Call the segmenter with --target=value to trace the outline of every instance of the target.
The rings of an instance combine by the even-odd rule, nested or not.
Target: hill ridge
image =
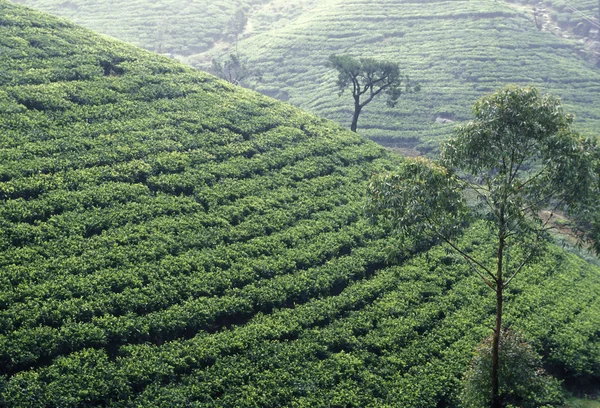
[[[423,91],[417,95],[406,95],[395,109],[389,109],[382,101],[375,101],[365,109],[360,133],[387,146],[402,146],[417,139],[415,154],[435,151],[440,141],[451,133],[452,125],[438,122],[438,118],[461,121],[469,118],[471,104],[481,96],[509,83],[535,86],[563,97],[568,109],[578,116],[577,129],[585,135],[593,136],[600,116],[596,90],[600,72],[585,56],[577,39],[567,38],[536,28],[532,15],[524,10],[535,5],[530,1],[507,2],[434,1],[422,2],[381,0],[373,2],[327,0],[257,1],[213,2],[209,5],[200,0],[193,0],[194,10],[184,17],[169,18],[169,34],[164,33],[175,55],[182,55],[185,62],[205,70],[211,70],[211,59],[232,52],[231,48],[203,46],[199,53],[185,51],[221,33],[217,44],[223,44],[222,33],[235,9],[242,8],[253,21],[256,35],[240,36],[238,51],[252,72],[261,72],[261,81],[247,80],[245,84],[263,93],[346,125],[351,119],[351,100],[336,97],[334,72],[325,65],[331,53],[348,53],[354,56],[369,56],[399,62],[404,72],[423,84]],[[55,0],[25,0],[29,4],[76,18],[85,18],[87,25],[119,31],[125,24],[116,24],[118,16],[108,19],[104,5],[88,12],[93,18],[71,10],[62,10]],[[549,0],[547,6],[552,7],[551,18],[559,25],[586,35],[591,27],[579,16],[571,15],[562,3]],[[155,50],[157,43],[141,20],[133,19],[129,31],[119,36]],[[155,24],[158,16],[140,0],[128,4],[124,14],[140,9],[148,24]],[[595,13],[596,3],[589,0],[576,0],[575,4],[581,10]],[[170,10],[175,3],[160,2],[161,7]],[[188,32],[190,26],[200,27],[193,36]],[[197,23],[208,16],[212,19],[210,24]],[[584,47],[593,50],[589,42]],[[260,12],[261,7],[270,12]]]

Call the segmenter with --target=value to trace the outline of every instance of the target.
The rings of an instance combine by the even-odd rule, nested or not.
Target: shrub
[[[559,381],[546,373],[541,366],[541,358],[524,339],[522,333],[506,330],[501,337],[499,354],[500,360],[500,392],[504,407],[515,407],[528,408],[560,406],[564,401]],[[478,408],[491,405],[491,383],[492,345],[493,335],[489,335],[476,349],[474,356],[463,378],[463,389],[460,397],[462,404],[465,408]]]

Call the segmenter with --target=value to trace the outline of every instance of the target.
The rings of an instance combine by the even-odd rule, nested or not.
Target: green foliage
[[[570,408],[596,408],[600,407],[600,401],[596,400],[588,399],[574,398],[570,398],[565,405],[565,407]]]
[[[239,85],[248,75],[248,69],[244,63],[241,60],[239,55],[231,54],[223,60],[225,61],[220,61],[216,59],[213,59],[212,72],[219,77],[235,85]]]
[[[338,71],[338,78],[337,83],[341,96],[346,89],[350,88],[354,102],[354,113],[351,127],[351,131],[356,131],[358,118],[362,109],[381,93],[387,96],[387,103],[389,107],[394,107],[403,91],[401,86],[403,79],[405,83],[404,92],[413,92],[419,90],[419,85],[411,85],[408,77],[403,78],[400,74],[399,64],[387,61],[379,61],[369,58],[355,59],[347,55],[340,56],[332,54],[329,59],[329,65]]]
[[[429,235],[433,237],[450,237],[456,235],[459,231],[468,214],[468,208],[463,199],[462,189],[456,177],[444,167],[424,159],[407,159],[392,173],[373,176],[369,185],[369,196],[367,200],[366,214],[374,220],[379,220],[391,225],[395,230],[406,236],[423,237]]]
[[[404,233],[410,231],[422,235],[433,235],[445,241],[470,264],[476,273],[496,295],[496,317],[491,353],[490,394],[492,407],[499,408],[505,403],[506,392],[502,391],[499,383],[501,359],[499,348],[501,343],[504,291],[525,266],[536,256],[540,256],[547,243],[543,238],[548,223],[557,207],[569,211],[590,206],[597,210],[599,187],[596,158],[598,153],[594,141],[581,139],[570,131],[571,117],[563,113],[558,100],[550,96],[539,97],[537,89],[508,87],[480,100],[474,107],[475,120],[456,129],[456,137],[443,145],[442,158],[444,164],[466,172],[463,180],[449,177],[445,168],[414,162],[408,171],[402,169],[395,174],[371,178],[369,212],[376,217],[382,218]],[[491,266],[488,257],[474,257],[465,249],[452,242],[461,220],[458,216],[466,212],[459,185],[469,190],[482,203],[475,207],[489,224],[495,249],[495,265]],[[553,205],[549,219],[541,221],[539,212]]]
[[[473,348],[485,335],[492,300],[469,270],[443,247],[409,238],[399,255],[402,265],[388,266],[385,254],[391,230],[369,224],[362,216],[368,176],[387,172],[403,163],[374,144],[336,125],[163,58],[96,35],[68,23],[0,0],[0,106],[0,384],[0,407],[113,406],[252,407],[357,405],[367,407],[457,405],[460,380]],[[598,379],[599,269],[552,246],[539,264],[531,264],[511,289],[527,295],[506,300],[515,306],[510,325],[530,332],[535,349],[574,378]],[[490,255],[489,232],[477,223],[456,239],[480,257]]]
[[[231,18],[228,23],[228,32],[236,37],[236,41],[237,43],[237,38],[244,30],[248,22],[248,18],[243,8],[239,6],[235,11],[234,15]]]
[[[232,51],[220,49],[220,44],[236,11],[242,7],[249,19],[248,30],[240,39],[239,49],[253,70],[264,73],[262,82],[246,84],[252,88],[348,126],[351,124],[352,110],[346,100],[336,96],[335,76],[325,64],[331,54],[380,59],[401,64],[411,77],[428,90],[417,95],[404,95],[395,108],[388,108],[384,98],[375,101],[362,115],[361,134],[386,145],[415,148],[422,152],[438,151],[440,141],[452,135],[454,125],[445,121],[463,122],[469,120],[471,102],[507,83],[535,85],[544,91],[561,95],[566,107],[578,117],[577,130],[587,136],[596,136],[600,114],[600,73],[576,51],[582,47],[573,39],[562,38],[554,32],[538,30],[532,20],[530,8],[515,7],[512,1],[496,1],[427,1],[427,8],[418,2],[402,2],[400,7],[397,0],[342,1],[336,0],[247,0],[243,1],[205,0],[184,1],[180,0],[132,0],[121,8],[108,1],[19,0],[27,5],[66,17],[95,30],[159,52],[168,52],[201,69],[210,70],[212,58],[224,58]],[[569,3],[588,14],[596,15],[597,0],[575,0]],[[581,17],[565,7],[573,22]],[[554,1],[556,6],[565,6],[559,1]]]
[[[227,35],[238,36],[243,31],[247,17],[244,9],[254,6],[260,6],[264,0],[239,0],[229,1],[193,0],[184,2],[163,0],[149,2],[144,0],[131,1],[126,4],[117,4],[107,1],[94,1],[72,0],[68,1],[38,0],[21,0],[14,3],[19,3],[61,16],[94,30],[148,49],[155,52],[181,56],[194,55],[211,49],[216,43],[227,39]]]
[[[478,101],[472,109],[476,119],[456,129],[456,137],[443,145],[442,155],[444,163],[476,177],[478,182],[468,184],[481,202],[484,215],[494,220],[497,229],[508,238],[514,236],[518,243],[527,233],[540,231],[547,225],[548,219],[543,224],[537,215],[544,209],[551,209],[550,219],[557,209],[569,213],[591,206],[596,211],[600,182],[597,163],[598,151],[594,140],[584,139],[571,130],[572,116],[564,113],[559,99],[551,95],[540,96],[536,88],[524,88],[508,87]]]
[[[291,103],[349,126],[351,122],[352,109],[345,100],[336,96],[335,76],[314,62],[325,62],[332,53],[374,58],[398,63],[428,91],[413,95],[405,95],[393,109],[386,106],[384,98],[374,100],[361,116],[361,134],[387,145],[408,145],[422,151],[438,150],[440,141],[451,136],[454,125],[443,120],[462,122],[469,119],[471,102],[507,83],[537,86],[545,92],[561,94],[564,103],[578,118],[577,129],[587,136],[596,136],[597,108],[600,104],[596,90],[598,72],[583,58],[575,54],[574,48],[580,46],[551,32],[538,30],[529,15],[505,1],[491,2],[453,1],[451,5],[442,1],[427,1],[427,8],[418,2],[403,2],[401,6],[391,0],[344,2],[330,0],[319,2],[318,14],[313,16],[310,12],[276,31],[248,37],[241,42],[253,65],[265,72],[264,81],[255,88],[273,95],[287,94]],[[327,78],[329,84],[323,92],[323,78]]]
[[[520,332],[506,331],[501,335],[500,346],[500,389],[505,406],[511,407],[532,408],[562,406],[564,400],[559,382],[543,371],[541,358],[525,340]],[[463,390],[461,396],[461,404],[466,408],[477,408],[491,405],[491,394],[492,336],[488,336],[481,345],[477,347],[475,354],[463,379]]]
[[[256,80],[260,80],[260,73],[254,72],[249,68],[241,55],[236,53],[234,54],[230,54],[222,59],[213,59],[212,64],[212,73],[221,78],[235,85],[243,85],[248,79],[252,78]]]
[[[394,107],[402,93],[401,85],[403,79],[400,74],[399,64],[395,63],[367,58],[355,59],[347,55],[331,55],[329,59],[330,66],[338,71],[338,79],[337,84],[341,94],[352,85],[352,92],[354,98],[365,96],[361,104],[364,106],[380,93],[382,93],[388,97],[387,102],[388,106]],[[409,85],[408,80],[405,85],[408,91]]]

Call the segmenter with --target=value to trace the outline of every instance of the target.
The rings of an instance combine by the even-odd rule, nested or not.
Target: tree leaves
[[[435,237],[451,237],[457,233],[461,226],[461,220],[466,219],[468,211],[458,179],[447,169],[435,163],[420,158],[414,159],[409,158],[404,161],[396,172],[390,174],[374,175],[368,187],[370,193],[366,207],[366,213],[373,220],[382,220],[392,225],[396,230],[405,235],[431,235]]]
[[[354,115],[351,130],[356,131],[358,117],[362,109],[380,94],[384,94],[388,97],[387,102],[388,106],[394,107],[402,93],[417,92],[421,87],[417,84],[412,84],[407,76],[401,76],[399,64],[388,61],[380,61],[370,58],[364,58],[356,59],[348,55],[339,55],[332,54],[329,58],[329,66],[339,71],[337,83],[340,97],[347,88],[351,88],[354,101]],[[403,81],[405,86],[402,88]]]
[[[442,163],[472,176],[464,179],[465,187],[476,192],[485,204],[484,216],[491,216],[498,220],[501,207],[506,218],[503,226],[508,234],[526,234],[546,228],[548,222],[534,224],[526,220],[530,218],[537,219],[537,215],[542,209],[559,210],[572,214],[575,210],[595,204],[598,192],[598,175],[595,170],[598,154],[595,141],[582,138],[570,128],[574,117],[564,112],[559,99],[551,95],[540,95],[536,88],[507,87],[492,95],[483,98],[472,108],[476,119],[457,128],[455,137],[443,145]]]

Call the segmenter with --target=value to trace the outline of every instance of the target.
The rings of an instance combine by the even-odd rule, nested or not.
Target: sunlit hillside
[[[413,1],[379,0],[375,1],[313,0],[246,2],[186,2],[185,7],[177,2],[154,2],[150,5],[139,0],[118,7],[109,1],[86,2],[73,0],[67,4],[56,0],[26,0],[27,4],[71,18],[91,28],[160,52],[166,52],[202,69],[209,69],[211,59],[234,51],[233,38],[227,36],[227,23],[237,7],[244,9],[248,20],[237,47],[250,68],[262,74],[260,82],[250,81],[245,85],[348,126],[351,118],[351,100],[348,94],[338,98],[335,86],[335,73],[325,65],[331,53],[346,53],[356,57],[367,56],[396,61],[412,79],[422,83],[422,92],[416,95],[406,95],[395,109],[388,108],[383,101],[375,101],[365,109],[359,123],[360,133],[386,144],[396,144],[412,154],[437,147],[440,139],[450,134],[455,122],[467,119],[473,102],[481,96],[507,83],[532,84],[562,96],[568,109],[578,115],[578,129],[591,136],[598,127],[600,118],[600,71],[589,57],[599,44],[586,37],[594,26],[581,16],[595,16],[597,5],[593,0],[578,0],[568,4],[559,0],[543,4],[500,1]],[[533,6],[540,7],[539,28],[534,24]],[[417,145],[417,152],[409,149]]]
[[[382,99],[367,106],[359,122],[360,133],[384,142],[414,138],[437,145],[441,137],[448,135],[455,125],[446,120],[461,121],[469,118],[472,102],[506,83],[531,84],[561,95],[568,109],[577,114],[581,131],[591,134],[598,128],[600,117],[600,70],[577,54],[570,41],[546,31],[538,30],[528,14],[501,1],[453,1],[405,2],[386,0],[363,2],[357,1],[332,0],[324,1],[308,15],[304,15],[283,29],[274,30],[244,40],[242,48],[253,66],[266,73],[262,82],[256,85],[257,89],[347,125],[351,118],[352,99],[348,94],[338,97],[335,87],[335,73],[326,66],[327,57],[332,53],[374,57],[399,62],[405,73],[423,85],[420,94],[406,95],[396,108],[389,109]]]
[[[0,321],[0,407],[393,407],[451,407],[457,404],[461,378],[477,344],[488,335],[494,309],[494,296],[464,262],[441,244],[416,239],[401,242],[383,227],[370,224],[362,214],[369,176],[396,167],[402,159],[361,136],[275,99],[232,85],[172,60],[99,35],[60,19],[0,0]],[[600,269],[554,245],[544,256],[524,269],[507,292],[505,322],[522,331],[553,373],[571,383],[593,384],[600,379]],[[460,245],[481,258],[493,252],[485,224],[476,222],[464,229]],[[400,262],[392,266],[386,259],[393,251]]]
[[[251,23],[244,28],[244,35],[254,34],[275,27],[281,27],[311,7],[317,0],[173,0],[133,0],[125,2],[110,0],[93,1],[87,0],[14,0],[13,2],[25,5],[67,18],[91,29],[153,51],[181,58],[197,55],[224,46],[230,46],[232,42],[230,22],[235,16],[236,10],[242,10],[248,16],[252,17]]]

